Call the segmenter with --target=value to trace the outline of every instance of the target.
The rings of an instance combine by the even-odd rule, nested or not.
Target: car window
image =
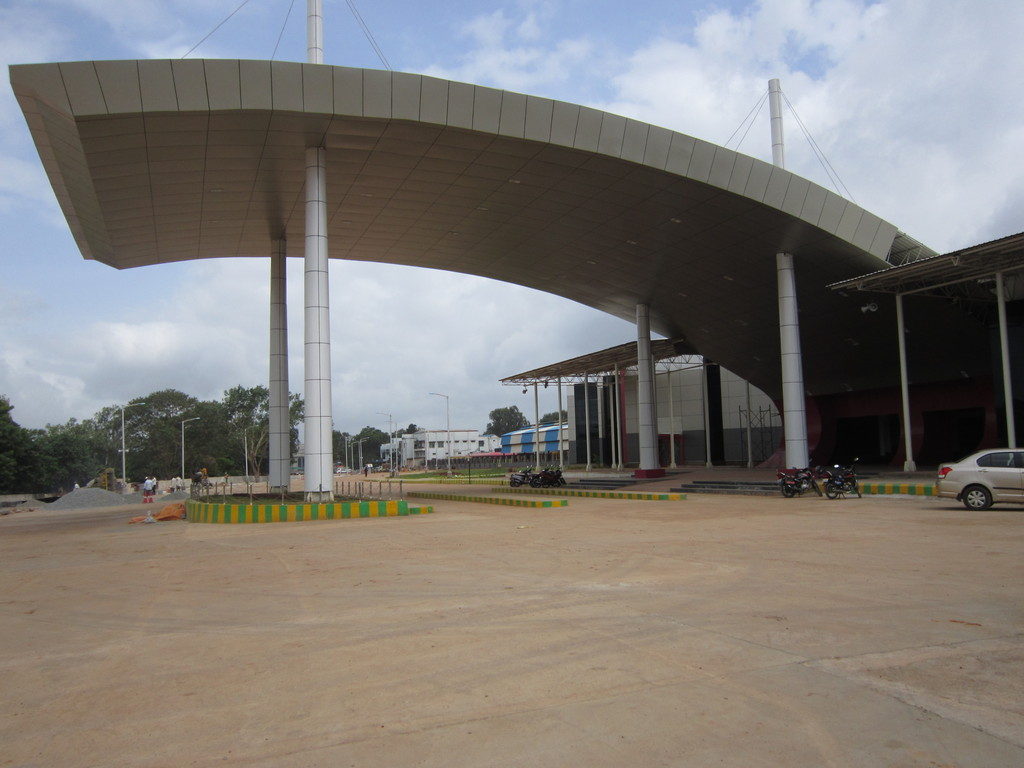
[[[1015,459],[1015,453],[1007,451],[1005,452],[998,452],[986,454],[977,459],[977,465],[983,467],[995,467],[1004,468],[1016,466]]]
[[[1024,452],[1018,451],[1014,452],[1015,464],[1015,468],[1024,468]]]

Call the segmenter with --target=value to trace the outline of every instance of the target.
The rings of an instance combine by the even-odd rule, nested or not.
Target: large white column
[[[675,435],[674,390],[672,378],[673,371],[670,367],[666,372],[666,376],[668,387],[669,413],[670,468],[677,468],[677,461],[675,445]]]
[[[286,244],[283,238],[273,242],[273,252],[271,256],[270,295],[269,386],[269,453],[268,484],[271,489],[288,488],[290,476],[290,436],[286,292]]]
[[[311,147],[306,149],[305,281],[304,286],[305,308],[304,357],[305,371],[305,492],[307,500],[322,501],[332,499],[333,469],[331,373],[326,194],[326,150],[322,147]]]
[[[783,406],[783,420],[787,466],[803,468],[809,465],[809,455],[807,441],[804,386],[802,371],[802,362],[793,257],[789,254],[781,253],[776,255],[777,267]]]
[[[786,464],[790,467],[806,467],[809,463],[809,453],[807,445],[805,401],[797,308],[795,278],[792,254],[776,253],[777,285],[779,305],[783,402],[783,421],[786,449]],[[773,165],[785,168],[784,140],[781,104],[781,87],[778,79],[770,79],[769,84],[769,106],[770,110]]]
[[[781,103],[781,87],[779,79],[770,79],[769,84],[769,102],[772,148],[773,165],[785,167],[784,139]]]
[[[905,457],[903,469],[909,472],[916,471],[916,463],[913,456],[909,394],[905,337],[905,328],[902,295],[897,293],[895,297],[896,303],[896,318],[898,333],[898,347],[900,374],[902,421]]]
[[[559,459],[559,468],[564,470],[564,458],[562,446],[562,435],[563,421],[562,414],[563,406],[561,378],[559,376],[557,384],[558,404],[558,432],[557,432]]]
[[[534,391],[535,413],[534,424],[535,422],[534,433],[535,463],[536,472],[540,472],[540,430],[539,407],[539,392],[537,382],[533,384]]]
[[[322,0],[307,0],[307,63],[316,64],[322,64],[324,59],[323,48],[323,7]]]
[[[637,337],[637,405],[638,410],[639,476],[661,474],[657,451],[657,432],[655,420],[655,397],[652,358],[650,344],[650,332],[649,305],[638,303],[636,307]]]
[[[591,431],[590,422],[589,391],[589,372],[584,376],[584,386],[583,390],[584,394],[585,436],[586,454],[586,472],[592,471],[591,449]]]
[[[747,417],[746,432],[747,454],[747,468],[753,468],[752,447],[751,409],[751,393],[749,381],[746,381],[746,413]]]
[[[615,446],[614,455],[614,468],[620,470],[624,468],[623,461],[623,444],[620,395],[621,397],[621,382],[617,363],[614,367],[613,396],[611,405],[612,409],[613,427],[613,438]]]
[[[711,468],[714,466],[712,461],[711,454],[710,416],[709,409],[709,392],[707,370],[707,360],[702,358],[701,376],[702,392],[702,412],[704,427],[705,468]]]
[[[1007,444],[1009,448],[1016,448],[1015,421],[1007,325],[1003,273],[996,273],[996,287],[1002,372],[1003,380],[1004,403],[1007,437]]]

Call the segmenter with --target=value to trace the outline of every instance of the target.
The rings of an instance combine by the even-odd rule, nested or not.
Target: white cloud
[[[1024,71],[1024,53],[1014,40],[1024,21],[1024,5],[921,1],[866,3],[831,1],[764,2],[743,13],[715,12],[701,20],[691,42],[662,38],[638,48],[614,81],[618,95],[602,106],[722,144],[766,87],[768,77],[781,77],[783,89],[859,203],[940,250],[1007,233],[993,229],[992,201],[1012,197],[1023,182],[1015,163],[1005,161],[1019,144],[1024,105],[1014,94]],[[791,114],[786,114],[787,166],[799,173],[828,184]],[[742,150],[763,157],[768,155],[766,109]]]

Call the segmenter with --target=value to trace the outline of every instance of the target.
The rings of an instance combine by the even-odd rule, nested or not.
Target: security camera
[[[870,302],[870,303],[863,305],[860,309],[861,312],[865,314],[869,312],[875,312],[878,310],[878,306],[875,302]]]

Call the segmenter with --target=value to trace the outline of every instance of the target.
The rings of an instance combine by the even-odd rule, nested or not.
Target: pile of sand
[[[120,505],[132,503],[131,497],[97,488],[79,488],[44,506],[45,509],[85,509]]]

